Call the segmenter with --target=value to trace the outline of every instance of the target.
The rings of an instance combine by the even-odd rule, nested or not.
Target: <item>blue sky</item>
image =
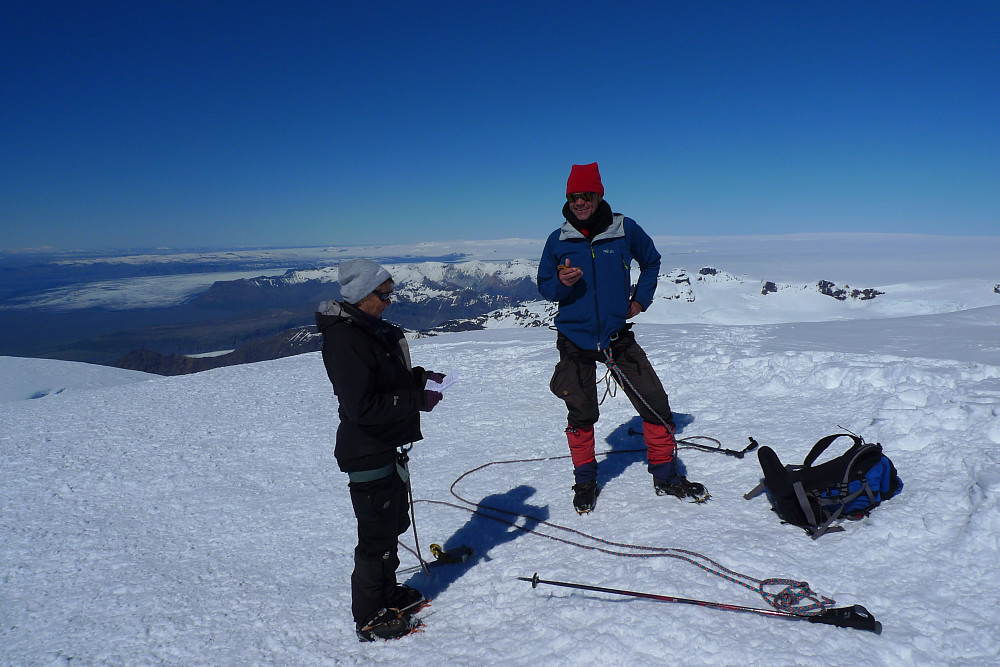
[[[0,248],[194,247],[331,245],[544,236],[557,226],[570,164],[599,161],[609,203],[656,235],[735,235],[838,231],[864,231],[996,236],[1000,224],[1000,2],[637,2],[439,2],[58,2],[10,0],[0,10]]]

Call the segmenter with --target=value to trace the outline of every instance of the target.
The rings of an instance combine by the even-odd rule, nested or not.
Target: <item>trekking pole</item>
[[[538,584],[543,584],[648,599],[664,602],[689,604],[722,610],[752,613],[761,615],[781,617],[789,619],[834,625],[838,627],[853,628],[880,634],[882,630],[881,624],[861,605],[828,609],[820,614],[805,616],[775,609],[766,609],[669,596],[556,581],[541,580],[536,572],[531,578],[520,577],[516,579],[532,583],[532,588],[537,588]]]
[[[704,436],[691,436],[688,438],[679,438],[676,444],[709,452],[715,452],[741,459],[748,453],[754,451],[759,445],[753,437],[748,438],[750,442],[743,450],[733,450],[722,447],[718,440]],[[692,441],[696,438],[710,440],[719,444],[719,446],[712,446]],[[643,431],[629,428],[627,432],[630,436],[643,435]]]
[[[409,447],[400,446],[400,456],[397,462],[397,467],[402,466],[402,470],[406,472],[406,477],[405,481],[409,503],[409,514],[411,518],[411,524],[413,531],[415,548],[413,552],[417,557],[419,561],[421,571],[426,575],[430,575],[429,567],[421,555],[417,531],[413,493],[408,471],[408,452],[413,448],[413,443],[409,443]]]
[[[691,436],[688,438],[681,438],[677,440],[678,445],[682,445],[703,451],[719,453],[741,459],[748,453],[754,451],[759,445],[754,438],[749,437],[749,444],[742,450],[734,450],[722,447],[721,443],[716,446],[707,445],[702,443],[694,442],[694,438],[709,439],[717,443],[720,441],[704,436]]]

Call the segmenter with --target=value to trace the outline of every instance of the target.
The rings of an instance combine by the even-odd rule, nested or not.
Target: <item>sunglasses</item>
[[[386,292],[381,292],[376,290],[371,293],[375,294],[381,302],[388,303],[391,299],[392,291]]]
[[[568,203],[575,203],[578,199],[582,198],[586,202],[591,202],[599,195],[595,192],[581,192],[579,193],[568,193],[566,196]]]

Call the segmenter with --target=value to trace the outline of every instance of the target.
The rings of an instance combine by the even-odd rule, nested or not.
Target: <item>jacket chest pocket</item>
[[[392,354],[388,352],[380,352],[377,356],[377,364],[376,377],[384,379],[387,389],[392,389],[399,388],[401,384],[405,384],[405,380],[408,374],[404,368],[402,362]]]

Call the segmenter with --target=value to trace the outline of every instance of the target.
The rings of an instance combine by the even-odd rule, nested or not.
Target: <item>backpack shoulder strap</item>
[[[744,495],[744,499],[749,500],[759,495],[765,491],[766,487],[765,481],[762,479],[760,483],[755,487]]]
[[[857,436],[845,433],[838,433],[821,438],[812,448],[805,459],[802,467],[806,468],[810,467],[829,446],[832,442],[841,437],[846,437],[851,438],[856,446],[860,447],[863,443],[863,439]]]
[[[846,467],[845,468],[844,476],[842,483],[846,485],[850,480],[853,470],[863,459],[870,458],[875,459],[873,466],[882,456],[882,448],[880,444],[876,443],[862,443],[858,446],[856,451]],[[862,481],[867,486],[867,479]]]
[[[792,486],[797,500],[809,525],[812,526],[817,526],[819,522],[810,504],[801,481],[795,481]]]
[[[820,515],[816,514],[810,501],[810,493],[806,492],[801,482],[795,482],[793,486],[796,497],[808,521],[808,525],[803,527],[814,541],[827,532],[833,532],[844,531],[842,527],[832,525],[839,517],[842,511],[842,506],[829,516],[824,519],[826,513],[821,502],[818,507]]]

